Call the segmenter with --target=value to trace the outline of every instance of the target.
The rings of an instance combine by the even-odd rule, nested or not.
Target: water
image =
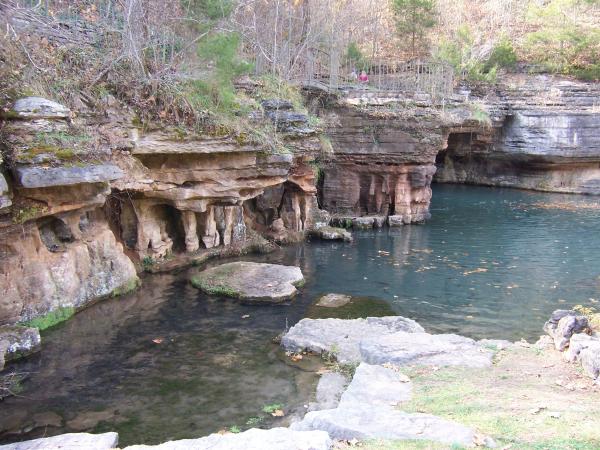
[[[453,332],[476,338],[536,339],[546,318],[555,309],[581,304],[594,307],[600,299],[600,202],[597,198],[458,186],[435,186],[432,207],[433,218],[425,225],[356,233],[354,243],[320,242],[285,248],[274,254],[244,259],[299,265],[308,280],[300,295],[289,305],[253,306],[207,297],[188,285],[187,280],[198,268],[174,274],[146,276],[142,290],[126,297],[108,300],[84,310],[67,323],[44,334],[44,350],[38,355],[11,366],[13,370],[29,373],[19,397],[7,398],[0,405],[0,440],[4,442],[72,431],[119,431],[122,445],[137,443],[158,443],[169,439],[197,437],[234,425],[243,429],[258,416],[263,427],[286,422],[261,412],[264,405],[282,403],[288,417],[301,411],[314,390],[317,377],[314,372],[292,366],[270,339],[302,318],[332,315],[339,317],[398,314],[416,319],[430,332]],[[310,306],[318,295],[330,292],[354,295],[353,304],[334,311]],[[27,432],[23,435],[11,434],[7,430]]]

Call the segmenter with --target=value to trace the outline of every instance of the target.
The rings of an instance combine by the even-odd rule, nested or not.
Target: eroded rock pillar
[[[197,232],[197,221],[195,212],[191,211],[181,211],[181,215],[183,226],[185,233],[185,244],[187,252],[193,252],[199,249],[199,240]]]
[[[217,230],[217,227],[215,219],[215,206],[209,206],[204,216],[202,240],[206,248],[209,249],[219,245],[220,241],[220,236]]]

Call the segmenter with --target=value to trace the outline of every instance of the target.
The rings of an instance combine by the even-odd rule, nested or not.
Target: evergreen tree
[[[410,47],[412,56],[415,57],[417,44],[422,44],[424,40],[426,31],[436,25],[437,21],[436,0],[391,0],[392,9],[394,13],[398,32],[402,35],[409,35],[411,39]]]

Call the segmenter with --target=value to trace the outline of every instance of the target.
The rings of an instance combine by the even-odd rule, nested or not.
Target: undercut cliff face
[[[189,263],[196,258],[241,252],[256,240],[256,233],[283,239],[290,233],[302,233],[317,225],[326,225],[328,220],[317,208],[314,170],[310,164],[321,151],[316,130],[309,127],[307,116],[293,112],[288,102],[275,102],[275,125],[281,129],[281,137],[292,151],[278,153],[239,137],[187,134],[176,128],[134,126],[135,117],[112,99],[102,111],[73,112],[61,105],[41,98],[26,98],[17,102],[7,116],[2,129],[6,171],[2,173],[0,221],[2,264],[0,268],[0,323],[23,321],[65,307],[80,308],[103,297],[120,294],[138,286],[137,271],[165,264]],[[266,104],[259,120],[271,120],[271,104]]]
[[[444,146],[450,129],[454,127],[477,131],[482,126],[459,95],[448,108],[426,95],[400,93],[357,91],[342,91],[337,98],[314,98],[313,104],[320,105],[319,112],[326,123],[327,134],[331,142],[331,152],[323,168],[319,197],[322,207],[335,216],[387,216],[389,224],[398,225],[422,222],[429,218],[429,206],[432,194],[431,184],[436,168],[436,156]]]
[[[479,95],[479,100],[486,110],[495,112],[499,119],[488,125],[494,130],[482,141],[478,133],[465,132],[459,129],[451,130],[446,147],[438,157],[438,169],[434,179],[439,182],[462,183],[512,187],[558,192],[600,195],[600,84],[581,82],[548,76],[514,76],[503,80],[496,93],[487,96]]]
[[[386,221],[391,226],[422,222],[428,218],[432,181],[482,184],[600,195],[600,89],[597,83],[582,83],[551,77],[513,77],[484,93],[462,85],[453,96],[442,101],[428,95],[348,89],[333,93],[315,88],[304,89],[309,106],[322,119],[323,135],[310,125],[306,115],[295,112],[291,103],[277,99],[263,101],[261,110],[252,115],[258,125],[270,122],[278,131],[283,144],[279,152],[241,136],[193,134],[165,125],[140,124],[126,106],[109,97],[101,104],[73,111],[49,100],[31,97],[19,100],[3,117],[0,183],[0,324],[27,320],[63,307],[81,308],[104,297],[119,294],[137,287],[139,270],[166,270],[210,257],[239,254],[268,240],[285,243],[302,239],[305,232],[329,224],[331,213],[335,223],[347,224],[350,217],[373,216],[355,221],[358,227],[380,226]]]

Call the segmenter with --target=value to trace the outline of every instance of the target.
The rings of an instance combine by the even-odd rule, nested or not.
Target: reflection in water
[[[352,317],[395,313],[416,319],[431,332],[453,332],[477,338],[536,339],[550,311],[580,303],[593,307],[600,298],[600,240],[597,234],[600,223],[597,198],[544,194],[513,190],[450,186],[435,186],[431,221],[424,225],[357,233],[353,244],[320,242],[285,248],[275,254],[245,259],[301,266],[308,283],[290,305],[254,306],[206,297],[186,283],[194,268],[177,274],[146,276],[142,290],[129,296],[102,302],[76,315],[72,320],[43,335],[44,351],[26,361],[12,365],[15,370],[31,373],[20,396],[6,399],[0,410],[0,429],[4,441],[50,435],[68,431],[120,431],[121,443],[155,443],[170,439],[201,436],[230,425],[244,426],[251,417],[267,418],[261,425],[270,427],[274,422],[260,413],[263,405],[282,402],[288,411],[302,410],[315,386],[316,375],[285,364],[271,338],[306,316]],[[353,295],[353,302],[339,310],[310,306],[319,295],[331,292]],[[29,432],[26,436],[8,435],[5,430]]]

